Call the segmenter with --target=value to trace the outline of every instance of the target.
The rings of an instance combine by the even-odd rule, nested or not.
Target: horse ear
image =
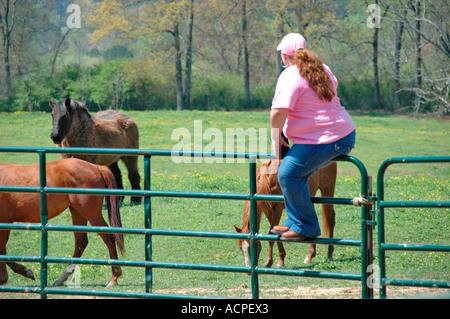
[[[242,231],[242,229],[234,225],[235,230],[239,233],[243,232]]]
[[[56,106],[56,103],[50,100],[49,102],[49,106],[50,105],[52,109]]]
[[[72,101],[69,99],[71,98],[66,98],[64,102],[65,105],[67,110],[68,110],[69,114],[72,110],[71,103]]]
[[[66,98],[64,102],[66,107],[69,108],[71,104],[71,102],[70,98]]]

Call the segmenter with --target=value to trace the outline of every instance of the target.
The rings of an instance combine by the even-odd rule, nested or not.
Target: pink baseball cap
[[[285,54],[289,56],[294,56],[296,51],[300,49],[306,49],[306,41],[304,37],[300,34],[298,33],[290,33],[283,37],[283,38],[281,42],[277,47],[277,51],[280,51]]]

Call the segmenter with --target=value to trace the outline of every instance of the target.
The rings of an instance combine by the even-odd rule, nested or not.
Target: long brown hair
[[[297,66],[299,70],[301,76],[307,79],[310,85],[320,99],[323,99],[327,101],[331,101],[335,95],[334,91],[333,84],[328,74],[323,65],[323,63],[317,55],[311,51],[306,49],[302,49],[296,51],[294,58],[294,62]]]

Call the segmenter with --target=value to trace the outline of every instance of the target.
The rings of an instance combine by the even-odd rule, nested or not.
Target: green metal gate
[[[0,292],[15,292],[38,293],[44,299],[50,294],[86,295],[110,297],[155,298],[200,298],[196,296],[174,295],[152,293],[153,268],[162,268],[249,273],[251,277],[252,298],[259,299],[259,286],[258,275],[263,274],[312,277],[361,281],[361,298],[373,298],[373,289],[368,281],[373,274],[372,267],[373,254],[372,243],[372,230],[374,223],[371,219],[370,205],[361,204],[361,240],[320,238],[306,242],[308,243],[356,246],[361,247],[361,273],[339,273],[335,272],[264,268],[257,266],[257,241],[278,241],[280,236],[257,233],[257,216],[256,205],[258,200],[283,201],[283,196],[256,194],[256,163],[258,158],[269,157],[254,153],[209,153],[193,151],[179,155],[190,156],[221,156],[225,158],[247,158],[249,163],[249,193],[223,193],[203,192],[157,191],[151,189],[151,159],[155,156],[171,156],[172,152],[168,150],[115,149],[63,148],[8,147],[0,147],[0,152],[20,152],[35,153],[39,154],[40,172],[40,187],[0,186],[0,192],[35,192],[41,195],[41,224],[0,224],[0,229],[23,230],[32,230],[41,232],[41,256],[24,256],[2,255],[0,261],[33,262],[41,263],[40,287],[22,287],[0,286]],[[46,154],[59,154],[64,153],[77,154],[96,153],[136,155],[144,157],[144,190],[121,190],[73,188],[57,188],[47,187],[45,170]],[[251,204],[251,232],[247,234],[223,232],[153,229],[152,224],[152,197],[202,198],[220,200],[249,200]],[[130,228],[54,225],[48,225],[46,197],[51,193],[66,193],[108,195],[144,196],[144,228]],[[157,262],[152,260],[152,236],[179,236],[235,239],[249,239],[251,243],[251,266],[212,265],[189,263]],[[48,231],[71,231],[134,234],[145,235],[145,261],[53,257],[48,255]],[[145,267],[145,292],[129,292],[74,289],[49,287],[47,281],[47,267],[49,263],[68,263],[115,266]],[[369,179],[365,166],[358,159],[350,156],[341,156],[335,160],[349,162],[356,166],[361,176],[361,197],[368,199]],[[312,197],[314,203],[353,205],[353,198],[334,198]]]
[[[407,279],[386,278],[386,251],[390,250],[403,251],[450,251],[450,245],[406,244],[386,243],[385,238],[385,208],[396,208],[400,207],[407,208],[450,208],[450,201],[385,201],[384,176],[387,168],[393,164],[422,163],[435,163],[450,162],[450,156],[425,156],[423,157],[396,157],[386,160],[379,169],[377,177],[377,204],[378,208],[377,212],[378,234],[378,249],[380,273],[380,298],[386,298],[386,285],[407,286],[432,287],[450,288],[450,281],[411,280]]]

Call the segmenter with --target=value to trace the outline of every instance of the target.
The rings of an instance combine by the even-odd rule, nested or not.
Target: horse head
[[[56,103],[49,100],[49,103],[52,108],[53,126],[51,134],[51,138],[55,144],[60,144],[70,131],[72,114],[72,107],[70,97],[62,101]]]

